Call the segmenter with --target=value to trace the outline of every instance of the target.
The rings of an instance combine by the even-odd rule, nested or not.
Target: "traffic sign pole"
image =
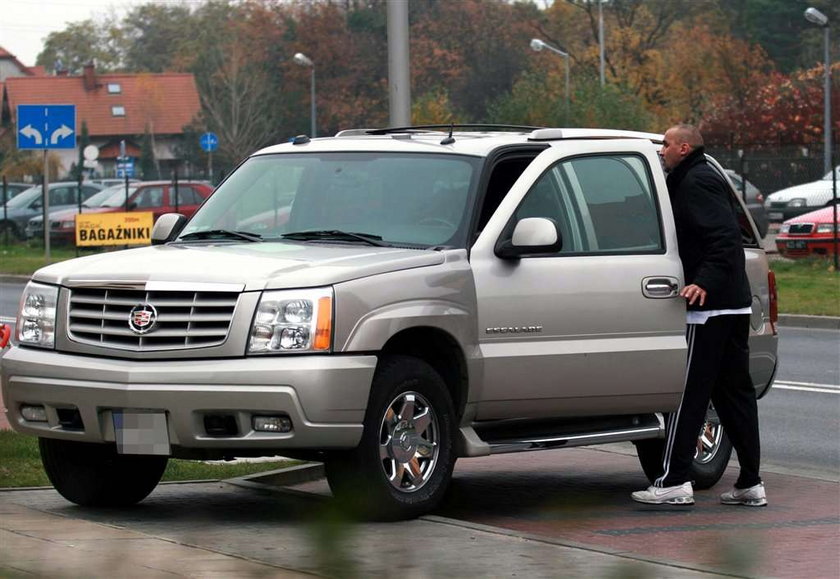
[[[50,223],[48,218],[49,214],[49,183],[48,160],[48,149],[43,149],[43,175],[42,184],[43,204],[42,202],[44,233],[45,255],[46,262],[49,263],[51,259],[50,248]]]

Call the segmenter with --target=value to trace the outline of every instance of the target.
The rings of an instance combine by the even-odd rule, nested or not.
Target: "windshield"
[[[12,209],[24,207],[28,205],[36,198],[41,196],[42,186],[36,186],[25,190],[14,197],[7,201],[6,206],[8,209]]]
[[[96,193],[83,202],[82,206],[90,208],[103,206],[104,203],[113,197],[116,198],[120,194],[121,200],[121,204],[124,205],[125,199],[125,185],[123,184],[111,186]],[[129,197],[133,191],[133,190],[130,186],[129,191]]]
[[[358,152],[346,153],[276,154],[251,158],[235,171],[205,203],[183,231],[181,237],[206,231],[221,230],[258,234],[264,240],[279,239],[283,236],[303,242],[352,241],[345,233],[359,234],[382,241],[382,245],[413,246],[465,246],[469,215],[469,200],[474,190],[481,158],[465,156],[422,154]],[[321,235],[301,235],[302,232],[321,232]]]
[[[831,181],[833,180],[833,173],[837,174],[837,180],[840,181],[840,165],[836,166],[838,167],[835,167],[834,171],[830,171],[821,179]]]
[[[98,205],[91,205],[89,200],[86,202],[89,207],[108,207],[112,208],[119,207],[124,207],[126,204],[126,197],[130,198],[138,188],[135,186],[129,186],[127,195],[125,185],[113,186],[99,193],[110,193],[106,196],[104,196],[97,201]]]

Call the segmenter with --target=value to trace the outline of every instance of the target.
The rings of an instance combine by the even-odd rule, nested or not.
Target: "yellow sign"
[[[151,245],[151,230],[153,225],[154,217],[152,212],[120,212],[122,213],[76,214],[76,246],[137,245]]]

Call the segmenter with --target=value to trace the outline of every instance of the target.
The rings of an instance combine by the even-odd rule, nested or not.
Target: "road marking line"
[[[790,382],[778,382],[773,385],[773,389],[814,392],[821,393],[840,394],[840,385],[806,383]]]
[[[832,384],[816,383],[806,382],[802,382],[787,380],[781,380],[777,383],[781,384],[793,386],[818,387],[840,387],[840,385]]]

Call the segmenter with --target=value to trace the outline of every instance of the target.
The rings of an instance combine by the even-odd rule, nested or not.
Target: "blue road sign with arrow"
[[[202,134],[200,138],[200,145],[203,150],[207,152],[212,152],[218,148],[218,138],[216,134],[211,132],[207,132]]]
[[[76,105],[17,105],[17,143],[18,149],[74,149],[76,145]]]

